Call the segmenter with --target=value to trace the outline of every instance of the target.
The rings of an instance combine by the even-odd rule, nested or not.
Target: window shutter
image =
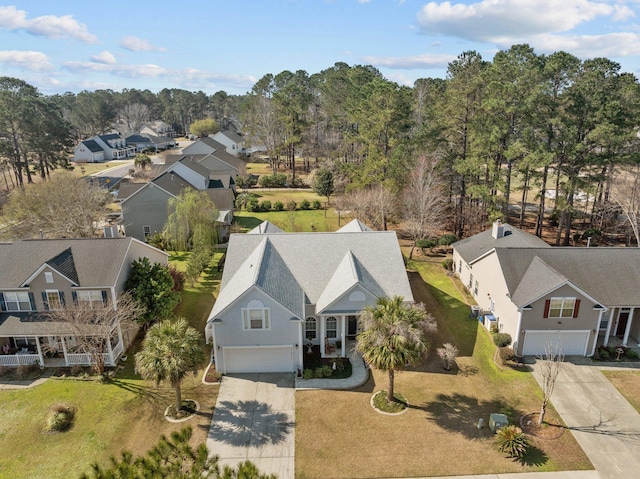
[[[45,311],[46,310],[49,310],[49,305],[47,300],[47,296],[46,292],[43,292],[41,293],[44,306]]]
[[[6,309],[6,305],[3,293],[0,293],[0,311],[5,311]]]
[[[35,302],[34,295],[32,292],[28,292],[29,299],[30,305],[32,311],[36,311],[36,306]]]
[[[65,301],[65,297],[64,292],[60,291],[59,294],[59,295],[61,306],[65,306],[66,302]]]
[[[550,317],[549,316],[550,304],[550,300],[546,300],[545,302],[544,313],[543,317],[546,318]]]
[[[250,326],[249,321],[249,316],[247,308],[242,310],[243,321],[243,325],[244,329],[250,329],[249,326]]]
[[[101,291],[102,295],[102,299],[103,305],[106,305],[108,300],[108,292],[105,290],[103,290]]]
[[[573,313],[573,318],[577,318],[578,316],[580,304],[580,300],[576,298]]]
[[[73,304],[78,304],[77,292],[76,291],[72,291],[72,298]]]

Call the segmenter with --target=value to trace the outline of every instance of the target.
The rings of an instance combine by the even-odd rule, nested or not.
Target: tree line
[[[239,120],[250,144],[263,146],[274,171],[283,166],[291,171],[291,185],[297,185],[296,172],[322,162],[333,171],[337,190],[367,194],[383,203],[385,196],[400,197],[419,157],[436,162],[435,168],[448,199],[450,228],[459,238],[482,230],[487,221],[510,218],[523,226],[528,203],[535,216],[534,231],[540,236],[546,220],[557,224],[556,244],[568,244],[577,217],[593,228],[604,228],[619,211],[636,218],[638,206],[622,204],[631,196],[615,186],[624,183],[635,193],[640,187],[629,172],[637,166],[639,84],[632,74],[621,72],[620,65],[606,58],[581,60],[569,53],[537,54],[529,45],[521,44],[499,52],[488,62],[476,51],[466,51],[448,65],[446,78],[422,78],[409,88],[388,80],[373,66],[338,63],[314,75],[302,70],[263,75],[246,95],[208,94],[168,88],[157,93],[137,90],[81,92],[44,97],[20,79],[0,79],[0,107],[9,99],[18,103],[20,108],[0,108],[0,161],[8,165],[21,185],[20,170],[28,177],[31,167],[42,163],[44,174],[56,164],[54,152],[68,151],[68,142],[109,130],[115,121],[134,129],[150,119],[162,118],[183,134],[196,119],[213,118],[224,128],[223,119]],[[36,142],[36,131],[43,132],[54,123],[60,139],[59,143]],[[39,116],[24,113],[47,104],[49,113],[37,127],[30,123]],[[382,212],[378,224],[385,226],[387,212]],[[553,211],[549,210],[549,197],[553,200]]]

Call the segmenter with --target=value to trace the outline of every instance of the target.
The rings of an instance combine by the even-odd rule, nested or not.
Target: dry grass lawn
[[[449,373],[443,370],[433,352],[421,366],[396,375],[396,390],[408,398],[411,408],[401,416],[386,416],[373,411],[368,402],[375,391],[387,388],[387,375],[376,370],[365,385],[355,391],[301,391],[296,394],[296,478],[356,478],[436,476],[541,471],[593,469],[590,463],[569,432],[553,442],[533,439],[533,449],[523,461],[506,458],[493,446],[493,436],[487,428],[489,413],[506,413],[512,421],[539,408],[541,394],[535,381],[527,371],[497,367],[493,361],[494,348],[488,334],[468,318],[468,306],[461,301],[460,293],[451,279],[445,275],[438,263],[412,263],[421,272],[410,275],[415,298],[423,302],[438,320],[440,331],[432,343],[434,349],[444,342],[453,342],[461,349],[457,368]],[[485,424],[481,430],[476,427],[479,418],[484,418]],[[551,410],[549,419],[558,419]]]
[[[602,370],[603,373],[607,378],[618,390],[636,410],[640,413],[640,371],[626,371]]]

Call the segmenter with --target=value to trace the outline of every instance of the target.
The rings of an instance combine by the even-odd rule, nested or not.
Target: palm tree
[[[394,381],[395,371],[403,369],[407,365],[416,365],[427,351],[427,345],[426,334],[437,331],[437,326],[432,316],[426,312],[422,305],[415,305],[405,304],[403,298],[395,295],[393,298],[379,297],[375,306],[368,306],[364,308],[361,317],[363,324],[363,330],[357,337],[357,349],[367,363],[376,368],[388,372],[389,383],[387,393],[387,402],[394,402]]]
[[[152,163],[151,159],[147,154],[143,153],[140,153],[135,156],[134,161],[134,166],[143,170],[146,170],[148,166],[149,167],[150,167]]]
[[[175,320],[165,320],[152,326],[148,331],[140,352],[135,355],[136,369],[144,379],[154,381],[156,385],[162,382],[167,382],[175,388],[176,402],[176,410],[182,406],[181,388],[181,382],[190,372],[197,373],[198,367],[204,359],[204,355],[201,345],[201,338],[199,332],[190,326],[184,318],[179,318]]]

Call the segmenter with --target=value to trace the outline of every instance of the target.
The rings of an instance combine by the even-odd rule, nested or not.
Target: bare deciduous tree
[[[114,306],[112,301],[78,301],[47,312],[48,319],[55,323],[64,323],[69,333],[75,340],[74,352],[81,354],[86,354],[90,357],[93,370],[97,374],[102,374],[105,369],[105,354],[109,352],[110,342],[112,347],[122,339],[119,335],[127,335],[129,329],[133,329],[135,320],[143,311],[142,307],[129,293],[122,293]]]
[[[543,398],[539,415],[538,424],[543,424],[547,406],[553,392],[555,385],[564,357],[560,343],[553,344],[549,341],[545,347],[544,355],[537,356],[540,363],[540,369],[542,380],[541,386],[543,394]]]
[[[396,198],[388,189],[381,185],[377,185],[372,188],[353,190],[344,195],[338,202],[338,209],[344,211],[351,211],[352,215],[362,221],[369,222],[375,229],[382,230],[386,230],[387,221],[389,217],[393,215],[397,208]]]
[[[620,207],[629,223],[635,237],[637,245],[640,247],[640,164],[636,166],[619,171],[612,183],[611,197]]]
[[[409,257],[411,259],[418,240],[435,235],[444,225],[447,204],[442,185],[435,169],[436,161],[421,157],[417,162],[409,177],[406,187],[403,193],[403,208],[402,215],[406,222],[406,230],[413,241]]]

